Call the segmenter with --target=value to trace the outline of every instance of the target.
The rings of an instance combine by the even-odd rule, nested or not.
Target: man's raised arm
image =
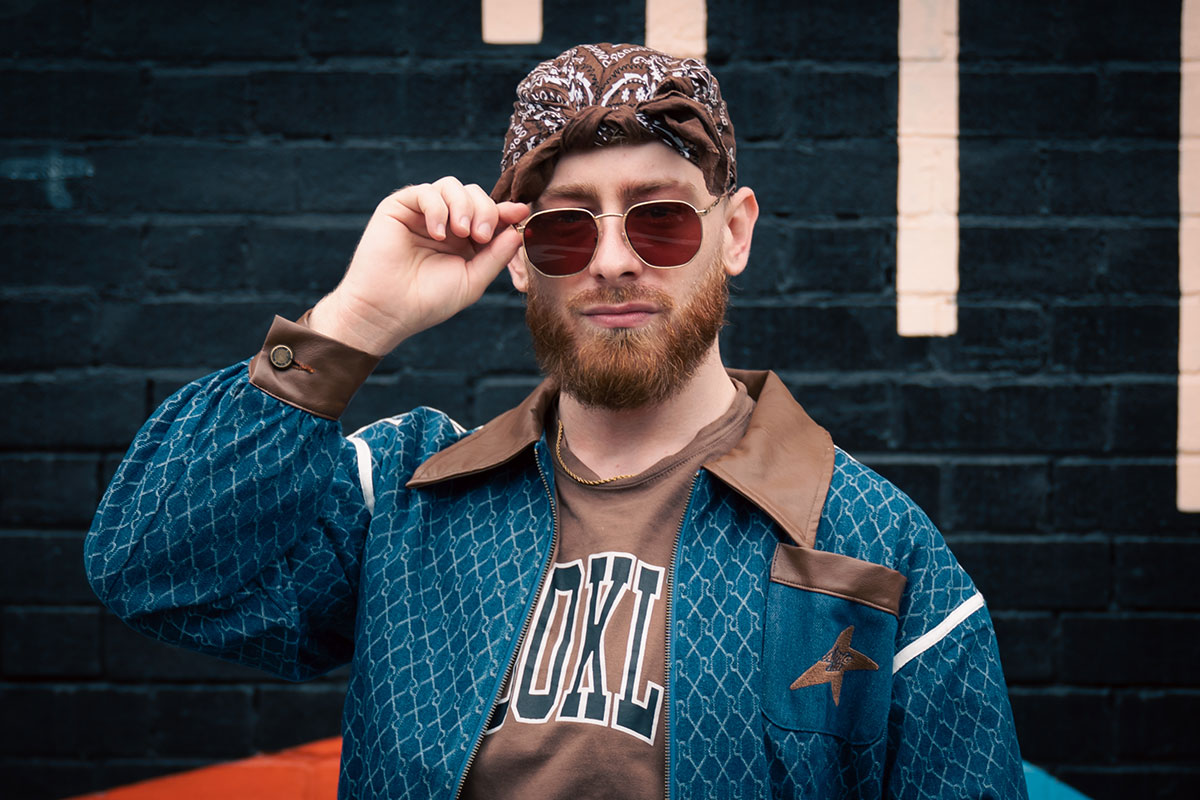
[[[373,213],[342,283],[297,325],[278,318],[257,356],[191,383],[169,398],[140,430],[104,496],[87,539],[85,555],[89,578],[101,600],[132,626],[150,636],[294,678],[310,677],[342,664],[351,657],[361,548],[371,516],[371,500],[361,487],[377,465],[369,447],[342,436],[336,417],[381,357],[406,338],[443,321],[478,298],[519,247],[519,235],[510,227],[527,213],[524,204],[494,203],[478,188],[447,177],[435,183],[408,187],[386,198]],[[415,413],[388,427],[385,435],[420,440],[427,449],[458,434],[449,419]],[[423,458],[419,448],[394,447],[406,463],[391,466],[411,473]]]
[[[511,227],[528,215],[528,205],[508,202],[497,204],[476,184],[465,185],[448,176],[434,183],[406,187],[383,200],[372,215],[344,278],[335,290],[316,305],[309,322],[311,329],[363,351],[380,356],[386,355],[404,339],[442,322],[476,301],[518,250],[521,236]]]

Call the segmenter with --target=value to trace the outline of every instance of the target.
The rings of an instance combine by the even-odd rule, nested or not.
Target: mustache
[[[596,287],[583,291],[571,297],[566,304],[567,310],[574,313],[581,312],[584,308],[594,305],[618,305],[639,300],[651,301],[664,311],[672,310],[675,304],[670,295],[660,290],[640,284],[628,284],[630,285]]]

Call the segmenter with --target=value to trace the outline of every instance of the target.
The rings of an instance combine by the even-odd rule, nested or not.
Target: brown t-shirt
[[[465,784],[463,798],[663,798],[665,768],[665,603],[676,538],[695,474],[701,464],[731,449],[743,436],[755,403],[737,381],[738,394],[724,415],[701,430],[683,450],[661,460],[638,475],[592,486],[579,483],[555,460],[559,526],[558,543],[530,625]],[[571,454],[564,437],[561,459],[575,475],[592,480],[598,477]],[[558,424],[551,419],[546,436],[553,444]]]

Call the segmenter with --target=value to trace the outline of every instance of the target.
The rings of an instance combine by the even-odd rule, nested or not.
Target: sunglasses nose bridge
[[[608,212],[597,214],[592,214],[597,230],[597,247],[601,246],[599,241],[603,236],[605,227],[600,221],[605,218],[619,218],[618,227],[621,231],[623,237],[625,237],[624,229],[627,213]]]
[[[596,246],[598,250],[601,246],[601,240],[604,235],[604,226],[600,221],[605,218],[619,218],[618,226],[620,230],[623,239],[627,239],[624,228],[627,213],[607,212],[598,214],[592,213],[593,218],[597,229],[597,241]]]
[[[637,272],[643,266],[643,262],[632,246],[625,227],[628,212],[592,213],[597,230],[597,240],[588,269],[597,273],[604,274],[611,278],[615,278],[622,274]],[[605,227],[600,221],[605,218],[616,218],[616,231],[610,226],[606,232]]]

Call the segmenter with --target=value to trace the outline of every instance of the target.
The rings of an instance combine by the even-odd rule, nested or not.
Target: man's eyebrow
[[[693,185],[689,182],[671,179],[660,179],[628,184],[621,187],[622,199],[628,202],[633,202],[655,193],[667,190],[681,192],[691,199],[695,199],[695,190]]]
[[[618,191],[623,201],[627,203],[635,202],[657,192],[665,190],[680,190],[690,198],[695,199],[695,188],[688,182],[671,179],[661,179],[622,184]],[[561,200],[584,201],[594,200],[599,194],[599,188],[593,183],[578,183],[574,184],[563,184],[545,189],[538,199],[539,204],[548,200]]]
[[[547,200],[587,200],[597,196],[598,190],[594,184],[586,183],[577,183],[575,184],[563,184],[543,190],[538,199],[538,203]]]

